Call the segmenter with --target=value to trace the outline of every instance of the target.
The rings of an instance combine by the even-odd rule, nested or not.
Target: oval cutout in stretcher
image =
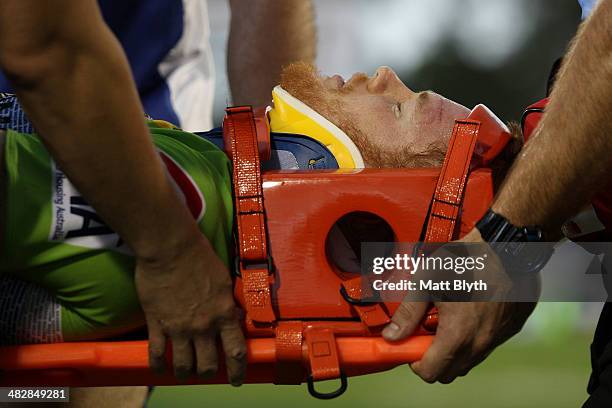
[[[345,214],[355,211],[371,212],[383,218],[395,232],[398,241],[418,242],[428,218],[428,211],[440,174],[440,169],[364,169],[360,170],[274,172],[263,173],[262,187],[270,249],[275,268],[270,291],[276,322],[268,326],[255,323],[249,319],[245,320],[249,365],[246,383],[287,383],[287,379],[279,378],[280,355],[290,355],[279,349],[280,342],[274,327],[298,321],[305,334],[308,330],[331,331],[341,372],[348,376],[378,372],[418,360],[429,346],[437,321],[437,313],[433,309],[426,318],[419,333],[402,342],[388,343],[380,337],[380,327],[373,328],[366,326],[352,306],[345,301],[339,291],[341,280],[331,267],[325,255],[325,239],[332,225]],[[5,347],[0,351],[0,386],[48,385],[79,386],[179,384],[171,374],[159,377],[148,370],[147,341],[67,343]],[[459,237],[468,232],[487,209],[494,195],[491,169],[481,168],[473,171],[465,184],[465,192],[456,232]],[[293,367],[303,367],[292,381],[303,382],[312,368],[312,350],[304,340],[293,351]],[[218,377],[208,382],[192,379],[190,383],[227,383],[221,366]],[[237,278],[236,293],[239,302],[244,305],[241,280]],[[398,304],[384,304],[385,311],[391,316]]]

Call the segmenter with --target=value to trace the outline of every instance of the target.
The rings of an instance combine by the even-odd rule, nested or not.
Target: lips
[[[346,80],[340,75],[326,76],[323,80],[325,85],[328,89],[345,90],[350,90],[355,88],[356,86],[367,83],[370,78],[366,74],[362,73],[354,73],[350,79]]]
[[[338,90],[342,88],[345,84],[345,79],[341,76],[337,74],[333,76],[329,76],[325,78],[325,82],[329,88]]]
[[[339,87],[340,87],[344,86],[345,82],[344,78],[342,76],[338,75],[335,75],[331,78],[335,80],[338,86]]]

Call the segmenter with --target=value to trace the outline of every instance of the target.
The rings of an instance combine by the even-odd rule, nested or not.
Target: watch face
[[[543,234],[542,230],[538,227],[532,227],[524,227],[522,233],[523,236],[521,240],[527,242],[542,242],[543,240]]]

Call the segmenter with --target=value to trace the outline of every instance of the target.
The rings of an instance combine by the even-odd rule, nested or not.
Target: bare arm
[[[234,104],[246,104],[256,106],[263,106],[270,103],[272,88],[279,83],[281,68],[289,63],[299,61],[314,62],[316,54],[316,36],[312,0],[230,0],[231,14],[231,24],[228,45],[228,73]]]
[[[541,124],[513,166],[493,205],[493,210],[505,216],[515,225],[542,225],[551,228],[557,227],[587,203],[596,192],[610,185],[612,168],[612,0],[602,0],[590,19],[581,28],[571,49],[566,58]]]
[[[493,210],[505,216],[516,225],[541,225],[551,229],[558,226],[588,201],[596,191],[609,185],[612,170],[612,0],[602,0],[592,16],[582,27],[568,55],[550,100],[548,108],[534,138],[528,143],[513,167],[494,203]],[[437,303],[439,314],[439,325],[433,343],[420,361],[412,364],[413,370],[426,381],[452,382],[457,376],[467,374],[469,370],[487,357],[493,349],[518,332],[534,308],[534,303],[489,302],[443,303]],[[412,333],[424,315],[428,304],[405,300],[392,318],[393,322],[384,330],[383,335],[390,340],[404,338]],[[478,229],[474,229],[461,241],[468,242],[483,242]],[[499,265],[489,263],[487,270],[493,277],[503,268]]]
[[[231,281],[227,271],[216,257],[210,244],[199,231],[186,206],[182,205],[165,174],[146,127],[142,110],[126,59],[118,43],[103,21],[95,0],[3,0],[0,4],[0,64],[11,81],[21,102],[51,154],[72,181],[102,217],[129,245],[136,254],[136,284],[149,329],[151,364],[163,367],[166,337],[173,339],[175,372],[183,376],[191,371],[196,353],[199,372],[210,372],[216,365],[214,339],[217,327],[228,333],[229,354],[237,355],[240,362],[228,361],[231,381],[240,382],[243,374],[241,334],[232,309]]]

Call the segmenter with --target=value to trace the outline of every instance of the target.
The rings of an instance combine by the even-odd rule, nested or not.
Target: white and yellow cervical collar
[[[305,135],[323,144],[335,157],[339,167],[347,169],[364,168],[363,158],[357,147],[349,137],[339,128],[321,115],[286,91],[280,86],[276,86],[273,90],[273,107],[269,112],[271,132]]]

